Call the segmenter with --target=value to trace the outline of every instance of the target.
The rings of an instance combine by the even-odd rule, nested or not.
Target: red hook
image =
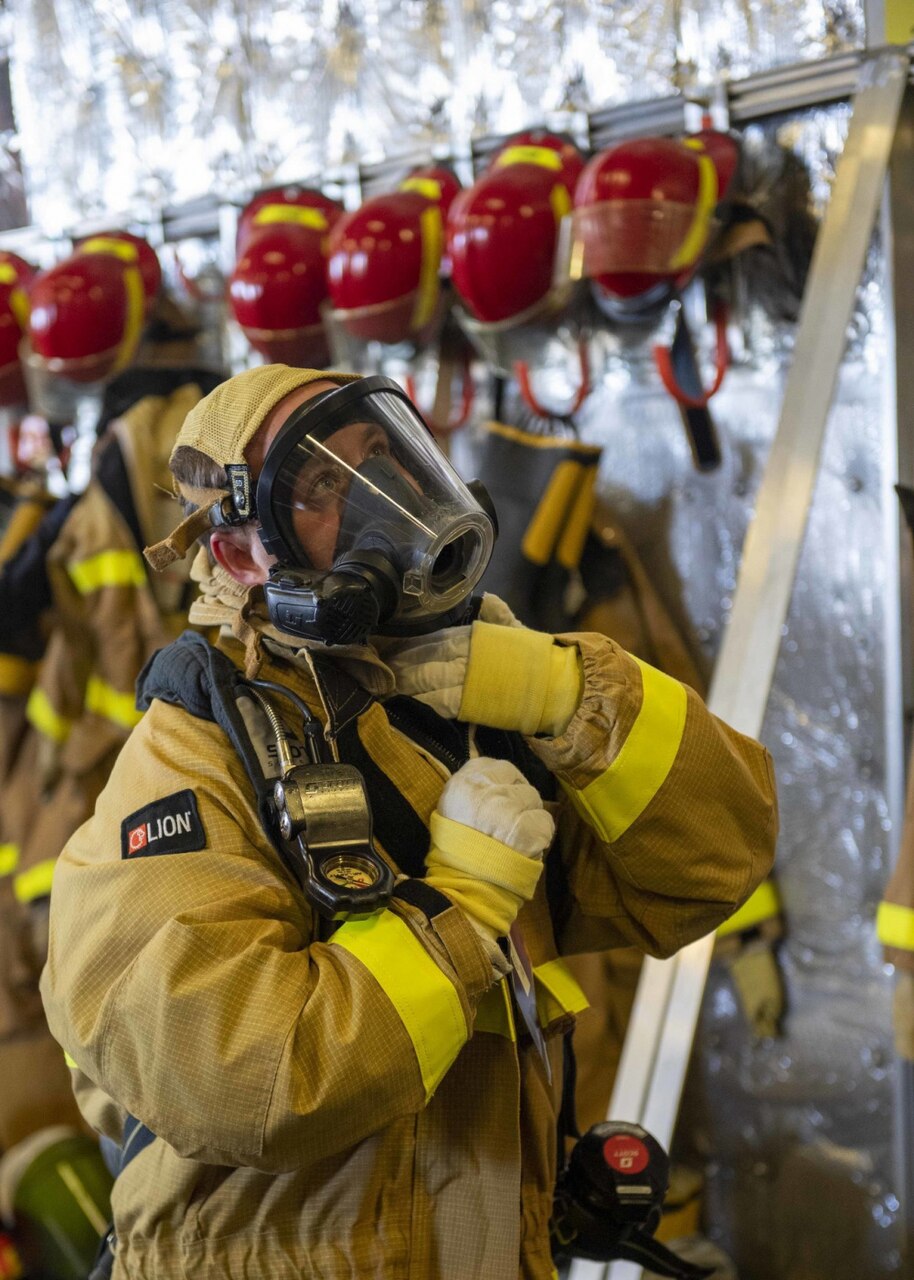
[[[407,374],[404,379],[406,393],[421,412],[433,434],[437,436],[449,435],[466,424],[471,416],[475,398],[475,389],[471,372],[469,356],[463,356],[460,406],[456,418],[450,418],[446,424],[441,424],[433,420],[429,414],[422,410],[417,400],[415,379],[412,374]]]
[[[677,379],[673,364],[671,348],[655,344],[653,352],[659,375],[668,393],[683,407],[695,409],[707,408],[709,401],[719,390],[729,367],[730,357],[726,331],[729,318],[728,308],[724,302],[716,302],[713,316],[716,336],[715,347],[715,377],[710,387],[699,396],[693,396],[683,390]]]
[[[536,416],[546,419],[570,419],[577,413],[590,393],[591,389],[589,361],[586,341],[582,337],[578,344],[578,350],[581,378],[579,387],[569,406],[561,411],[553,411],[544,407],[533,393],[527,360],[514,361],[514,373],[518,383],[520,394],[526,405]]]

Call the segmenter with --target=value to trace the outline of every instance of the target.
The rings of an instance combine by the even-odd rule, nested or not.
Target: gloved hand
[[[383,653],[395,674],[398,692],[415,697],[446,717],[532,735],[543,734],[553,736],[564,731],[580,702],[583,689],[583,675],[577,647],[558,645],[550,635],[525,628],[477,621],[470,627],[450,628]]]
[[[448,780],[431,820],[432,845],[427,860],[427,881],[462,909],[483,936],[492,941],[507,934],[524,901],[532,899],[542,868],[542,855],[554,837],[554,824],[540,797],[515,766],[507,761],[481,757],[469,761]]]

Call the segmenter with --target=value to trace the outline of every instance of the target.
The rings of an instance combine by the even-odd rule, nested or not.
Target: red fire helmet
[[[585,163],[580,151],[570,138],[538,129],[513,134],[490,157],[486,170],[508,164],[529,163],[543,167],[553,168],[560,176],[569,193],[573,195]]]
[[[146,304],[145,309],[147,318],[153,309],[162,281],[162,272],[157,253],[144,238],[123,230],[110,230],[76,241],[75,250],[86,252],[110,251],[122,257],[125,262],[136,262],[142,279]],[[130,248],[135,251],[135,258],[129,253]],[[117,246],[127,246],[126,251]]]
[[[586,166],[575,193],[573,275],[591,279],[599,302],[633,304],[647,295],[660,296],[683,286],[694,272],[713,230],[715,213],[730,184],[738,162],[737,143],[728,134],[708,130],[681,140],[659,137],[626,141],[595,156]]]
[[[571,211],[573,187],[584,164],[574,145],[554,135],[536,133],[519,135],[504,146],[477,182],[454,201],[448,222],[448,244],[454,285],[474,321],[484,324],[520,323],[547,307],[554,294],[558,232],[563,218]]]
[[[442,259],[444,246],[443,211],[449,208],[460,186],[455,176],[444,168],[415,169],[404,181],[398,191],[370,198],[356,211],[342,218],[331,233],[328,266],[329,288],[334,317],[355,339],[390,343],[423,341],[438,313]]]
[[[237,255],[241,258],[246,241],[251,235],[276,223],[299,226],[325,235],[344,212],[343,205],[314,188],[293,185],[267,189],[254,196],[241,213],[238,225],[236,243]]]
[[[327,294],[326,269],[326,232],[294,218],[288,220],[267,216],[246,239],[229,283],[229,297],[234,316],[252,347],[269,361],[301,367],[324,367],[331,357],[319,309]],[[297,214],[300,208],[282,204],[278,206],[262,205],[260,211],[268,215],[271,209]]]
[[[138,347],[148,303],[137,249],[118,238],[92,237],[86,240],[66,259],[36,277],[30,289],[29,335],[34,357],[45,364],[48,373],[78,382],[95,382],[109,377],[127,365]]]
[[[36,273],[34,268],[18,255],[8,251],[0,251],[0,406],[14,406],[27,404],[27,394],[18,352],[20,342],[28,327],[29,311],[28,288]]]

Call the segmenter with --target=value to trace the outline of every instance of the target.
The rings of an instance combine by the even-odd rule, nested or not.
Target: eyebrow
[[[411,513],[365,478],[358,474],[357,470],[335,455],[325,445],[309,436],[305,437],[312,446],[329,456],[337,466],[342,468],[349,473],[352,478],[358,481],[373,492],[383,497],[411,523],[415,525],[430,537],[434,537],[434,531],[425,525]],[[387,438],[383,428],[379,428],[383,435]],[[307,465],[302,474],[307,469]]]

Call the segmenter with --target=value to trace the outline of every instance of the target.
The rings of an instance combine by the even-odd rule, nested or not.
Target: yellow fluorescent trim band
[[[9,303],[21,330],[25,331],[28,327],[30,315],[30,304],[25,290],[18,286],[12,289],[9,296]]]
[[[506,148],[498,157],[495,163],[495,167],[503,167],[521,163],[530,164],[556,171],[561,171],[561,159],[557,151],[547,147],[541,147],[529,145],[520,145]]]
[[[64,1050],[64,1056],[65,1064],[71,1069],[79,1069],[75,1060]]]
[[[123,280],[126,298],[126,320],[124,332],[112,373],[118,372],[128,364],[133,357],[140,340],[145,317],[146,297],[141,275],[138,268],[134,266],[129,266],[124,269]]]
[[[572,201],[568,191],[563,183],[557,183],[550,192],[550,202],[556,222],[560,223],[563,218],[572,211]]]
[[[129,242],[103,236],[97,236],[82,242],[78,247],[79,253],[106,253],[116,256],[122,261],[128,263],[134,263],[138,261],[139,254],[137,247]]]
[[[694,216],[682,245],[669,263],[669,269],[675,271],[689,267],[697,260],[707,238],[710,228],[710,222],[718,197],[717,172],[710,158],[704,154],[699,154],[697,158],[699,166],[699,189],[696,201]]]
[[[126,586],[140,587],[146,584],[147,578],[142,560],[138,553],[132,550],[108,550],[68,565],[68,573],[76,588],[84,596],[102,588]]]
[[[32,686],[39,665],[14,655],[0,653],[0,695],[8,697],[23,697],[28,693]]]
[[[536,509],[523,537],[521,549],[524,556],[534,564],[541,565],[548,563],[583,475],[582,463],[566,459],[559,463],[552,474],[545,492]]]
[[[0,843],[0,876],[7,876],[12,874],[18,864],[20,854],[19,847],[12,843]]]
[[[426,177],[411,177],[401,182],[399,190],[406,192],[415,192],[433,201],[438,201],[441,197],[441,184],[434,179]]]
[[[12,284],[16,282],[18,278],[17,272],[11,263],[5,262],[0,262],[0,284]]]
[[[474,1021],[474,1033],[479,1032],[499,1035],[513,1042],[517,1039],[514,1017],[506,981],[502,980],[484,994],[478,1006]]]
[[[717,935],[722,936],[745,931],[779,915],[781,910],[781,904],[776,884],[770,880],[764,880],[738,910],[718,928]]]
[[[32,689],[27,703],[26,714],[29,721],[40,733],[57,743],[66,741],[72,727],[72,722],[54,709],[43,689],[37,687]]]
[[[136,726],[142,718],[142,713],[136,709],[134,692],[126,693],[120,692],[97,676],[93,676],[88,680],[84,705],[86,710],[129,730]]]
[[[556,959],[534,968],[538,1020],[543,1028],[566,1014],[576,1014],[589,1007],[589,1000],[563,960]]]
[[[332,938],[332,944],[347,950],[366,968],[387,996],[403,1024],[415,1051],[428,1102],[469,1036],[457,990],[435,963],[405,922],[391,911],[384,910],[366,919],[345,923]]]
[[[894,903],[882,902],[878,908],[876,925],[878,938],[883,945],[905,950],[914,950],[914,910]]]
[[[565,439],[557,436],[536,436],[515,427],[491,420],[482,424],[487,432],[516,442],[524,446],[536,449],[558,449],[580,455],[585,461],[590,458],[599,459],[603,446],[588,445],[576,440]]]
[[[263,206],[254,216],[253,225],[258,226],[276,224],[292,224],[306,227],[320,231],[326,230],[328,224],[325,215],[317,209],[288,204],[276,203]]]
[[[556,559],[561,566],[572,571],[578,567],[591,525],[596,503],[596,491],[597,469],[594,465],[585,471],[580,489],[570,513],[567,519],[556,549]]]
[[[27,904],[39,898],[45,897],[50,894],[54,869],[56,864],[56,859],[47,859],[16,875],[13,880],[13,888],[15,896],[20,903]]]
[[[662,786],[675,760],[683,734],[687,707],[687,697],[684,685],[634,657],[642,674],[642,706],[621,750],[607,770],[581,791],[564,786],[572,802],[604,842],[611,843],[621,837],[642,813]]]
[[[438,274],[441,260],[443,237],[441,213],[437,206],[430,206],[420,213],[421,257],[420,278],[410,326],[415,330],[421,330],[432,318],[439,294],[439,283]]]

